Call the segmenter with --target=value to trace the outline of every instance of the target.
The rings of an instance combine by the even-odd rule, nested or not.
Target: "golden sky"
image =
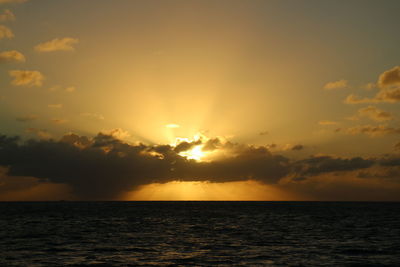
[[[399,143],[400,61],[397,13],[399,1],[370,1],[352,0],[344,2],[307,0],[295,1],[251,1],[115,0],[80,1],[76,0],[0,0],[0,200],[116,199],[131,200],[400,200],[400,168]]]

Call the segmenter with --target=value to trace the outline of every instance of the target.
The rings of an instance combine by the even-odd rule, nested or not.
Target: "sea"
[[[180,266],[364,266],[400,266],[400,203],[378,202],[255,202],[225,201],[129,202],[0,202],[0,266]]]

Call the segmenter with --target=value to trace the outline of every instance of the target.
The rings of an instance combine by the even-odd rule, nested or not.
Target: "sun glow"
[[[204,146],[203,143],[209,139],[204,135],[200,133],[198,133],[193,136],[193,138],[185,138],[179,137],[175,138],[175,140],[171,145],[171,146],[176,147],[180,144],[185,142],[186,143],[193,144],[193,146],[186,150],[178,153],[179,155],[184,157],[188,159],[192,159],[198,161],[203,161],[209,152],[202,151]]]
[[[180,152],[179,155],[186,157],[188,159],[193,159],[197,161],[200,161],[205,157],[206,153],[202,151],[202,149],[203,145],[198,145],[187,151]]]
[[[296,199],[302,199],[301,196],[295,195],[281,188],[277,185],[268,185],[255,181],[243,181],[216,183],[205,181],[173,181],[168,183],[160,184],[156,183],[145,185],[134,191],[128,193],[122,198],[125,200],[152,200],[150,201],[161,200],[167,201],[174,200],[190,200],[195,201],[206,200],[210,201],[223,200],[235,200],[258,201],[263,200],[278,201]]]

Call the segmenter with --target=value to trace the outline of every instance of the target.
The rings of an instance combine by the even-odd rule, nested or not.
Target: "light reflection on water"
[[[0,203],[0,266],[84,266],[88,265],[107,266],[167,265],[198,266],[216,265],[221,266],[244,265],[296,266],[371,265],[400,265],[400,203],[286,202],[58,202],[46,203],[31,203]]]

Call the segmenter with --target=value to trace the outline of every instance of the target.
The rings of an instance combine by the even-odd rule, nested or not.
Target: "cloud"
[[[313,176],[318,175],[324,173],[339,172],[350,171],[368,168],[375,164],[375,160],[365,159],[360,157],[350,158],[351,159],[343,158],[337,158],[329,156],[318,156],[316,157],[312,157],[308,159],[298,161],[294,165],[294,172],[296,177],[302,177]]]
[[[49,103],[48,108],[57,109],[59,109],[63,107],[63,105],[61,104],[50,104]]]
[[[17,121],[22,122],[27,122],[32,121],[37,119],[37,116],[35,115],[24,115],[26,116],[21,116],[16,118]]]
[[[66,185],[44,182],[37,178],[32,177],[14,176],[8,176],[7,173],[8,172],[7,168],[0,167],[0,201],[56,201],[62,199],[73,199],[73,197],[70,193],[70,188]]]
[[[321,120],[323,121],[319,121],[318,124],[321,125],[325,126],[326,125],[337,125],[338,123],[334,121],[326,120]]]
[[[105,119],[103,115],[95,113],[90,113],[87,112],[79,114],[84,117],[85,117],[98,120],[103,120]]]
[[[16,176],[28,176],[35,177],[43,181],[68,185],[80,199],[114,199],[124,192],[129,191],[141,185],[156,182],[162,183],[175,180],[197,181],[236,181],[254,179],[267,183],[275,183],[289,172],[289,161],[285,157],[272,155],[266,148],[230,144],[236,152],[235,156],[222,158],[212,162],[198,162],[181,157],[170,145],[160,145],[128,144],[111,136],[100,133],[93,138],[71,134],[66,135],[60,141],[50,140],[30,140],[26,142],[20,142],[18,138],[0,136],[0,165],[9,167],[9,175]],[[48,132],[32,128],[28,130],[38,135],[42,135],[41,138],[50,138],[50,136],[42,136]]]
[[[27,0],[0,0],[0,4],[16,3],[23,3],[29,1]]]
[[[304,149],[304,146],[300,144],[296,144],[298,145],[294,145],[291,149],[293,151],[299,151]]]
[[[358,126],[347,128],[341,129],[343,128],[336,129],[335,132],[341,132],[347,134],[353,135],[364,134],[371,137],[376,137],[383,136],[391,134],[400,134],[400,128],[396,128],[384,125],[379,125],[375,126],[371,125],[358,125]]]
[[[391,103],[395,103],[400,102],[400,65],[393,68],[384,72],[380,75],[378,79],[378,83],[380,90],[376,95],[371,98],[367,97],[363,98],[353,94],[349,95],[344,101],[345,103],[350,104],[375,103],[384,103],[382,102]]]
[[[294,144],[287,144],[283,146],[283,151],[299,151],[304,149],[304,146],[300,144],[292,145]]]
[[[330,82],[324,85],[323,89],[328,90],[340,89],[347,88],[348,86],[348,81],[343,79],[334,82]]]
[[[376,95],[375,99],[381,102],[395,103],[400,101],[400,88],[394,88],[392,89],[386,89],[382,90]]]
[[[383,88],[384,87],[398,85],[400,85],[400,66],[396,66],[391,69],[384,72],[379,76],[378,82],[379,86]]]
[[[15,79],[11,82],[12,85],[19,86],[26,86],[30,87],[34,86],[41,87],[45,78],[39,71],[35,71],[17,70],[11,70],[13,71],[9,71],[9,75]]]
[[[10,10],[6,9],[0,14],[0,22],[10,21],[14,21],[15,20],[15,16]]]
[[[10,50],[12,51],[5,51],[0,53],[0,63],[13,62],[25,62],[25,56],[21,53],[15,50]]]
[[[100,132],[101,134],[113,137],[114,138],[119,140],[123,140],[129,138],[131,135],[126,131],[120,128],[114,128],[116,129],[109,130],[105,130]]]
[[[12,39],[14,36],[13,32],[7,27],[3,25],[0,25],[0,40],[5,38],[10,39]]]
[[[207,140],[201,144],[212,143],[219,150],[226,150],[231,155],[222,157],[206,162],[200,162],[180,156],[179,151],[190,147],[190,143],[186,142],[180,149],[169,145],[158,145],[130,144],[118,139],[111,135],[100,133],[92,138],[71,133],[64,135],[59,141],[51,139],[46,131],[32,128],[28,131],[39,136],[42,140],[30,140],[23,142],[18,138],[0,135],[0,166],[8,166],[7,175],[15,177],[33,177],[41,183],[57,184],[66,186],[77,199],[118,199],[127,192],[138,188],[142,185],[157,183],[166,183],[172,181],[195,181],[228,182],[253,180],[266,184],[281,185],[291,181],[298,186],[312,185],[315,181],[323,185],[327,180],[336,181],[345,177],[360,179],[391,179],[396,176],[396,171],[400,166],[400,158],[394,156],[390,157],[366,159],[361,157],[345,158],[326,156],[315,156],[302,160],[292,161],[282,155],[274,155],[264,146],[254,146],[221,141],[216,138]],[[316,190],[319,186],[303,188]],[[111,132],[120,132],[119,129]],[[198,140],[194,142],[203,142]]]
[[[390,103],[395,103],[400,102],[400,88],[393,88],[389,89],[383,89],[378,92],[373,98],[361,98],[353,94],[349,95],[344,101],[344,103],[349,104],[354,104],[375,103],[385,103],[383,102]]]
[[[57,38],[47,42],[41,43],[36,46],[35,45],[35,50],[39,52],[44,52],[63,51],[73,51],[75,50],[74,45],[78,43],[79,43],[79,39],[66,37],[64,38]]]
[[[367,106],[369,107],[362,108],[358,110],[358,116],[362,117],[366,117],[372,120],[377,121],[383,121],[392,120],[393,118],[392,114],[390,113],[379,109],[374,106]]]

